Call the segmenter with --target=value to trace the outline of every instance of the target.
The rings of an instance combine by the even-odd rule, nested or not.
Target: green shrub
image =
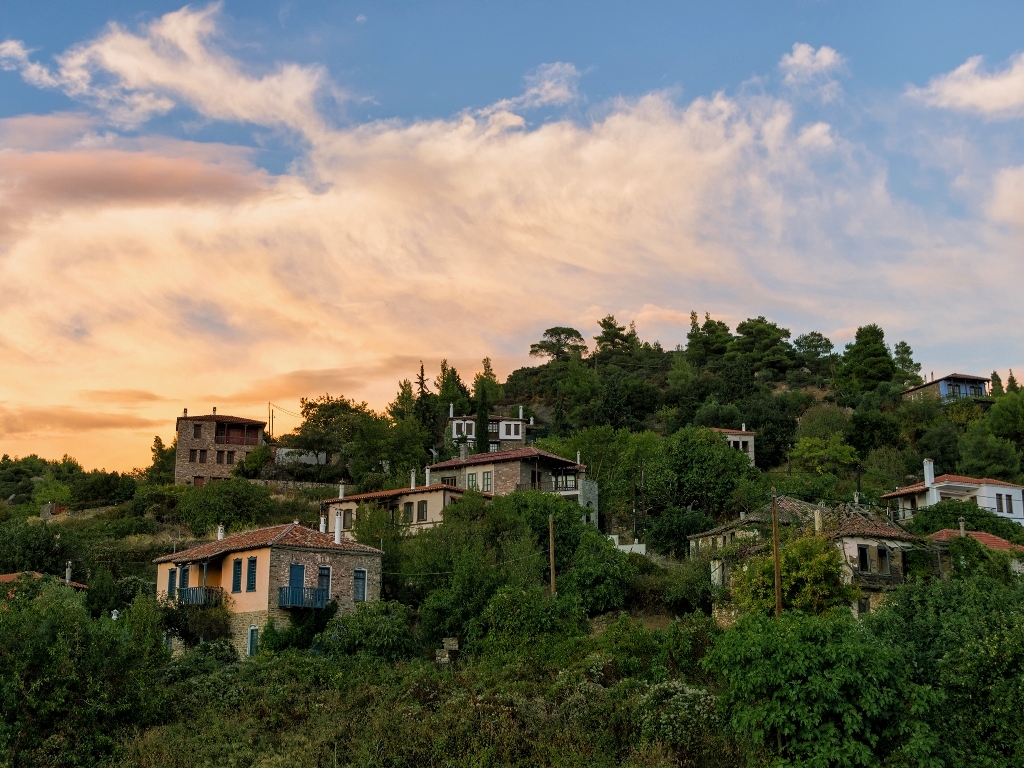
[[[272,514],[274,506],[268,489],[241,479],[232,479],[208,483],[201,487],[189,487],[178,502],[177,512],[181,522],[187,525],[195,536],[202,536],[219,524],[223,524],[229,528],[255,524],[266,519]]]
[[[328,603],[325,609],[292,609],[290,613],[290,625],[278,630],[272,618],[260,634],[260,649],[278,653],[288,649],[298,649],[305,650],[311,648],[319,636],[327,627],[338,611],[338,604],[333,601]]]
[[[689,551],[688,537],[696,533],[708,530],[714,526],[714,521],[701,511],[695,511],[669,506],[649,523],[645,538],[646,542],[655,552],[679,558],[685,558]]]
[[[556,585],[559,592],[567,592],[577,596],[586,612],[591,615],[624,606],[628,586],[633,573],[633,567],[627,555],[617,550],[613,544],[594,529],[587,529],[582,534],[572,560],[571,566]]]
[[[359,654],[391,661],[408,658],[416,649],[412,631],[412,609],[395,601],[360,602],[354,611],[336,615],[317,638],[316,644],[324,653],[335,656],[355,655]]]
[[[939,501],[934,506],[916,511],[912,519],[906,523],[906,527],[914,533],[924,536],[943,529],[959,529],[959,517],[964,517],[966,530],[987,532],[1018,544],[1024,544],[1024,529],[1020,525],[979,507],[974,503],[951,499]]]
[[[543,638],[564,638],[588,634],[590,627],[578,596],[560,593],[553,599],[542,587],[536,586],[524,590],[514,587],[503,587],[494,594],[480,616],[473,623],[469,645],[471,651],[506,653]]]

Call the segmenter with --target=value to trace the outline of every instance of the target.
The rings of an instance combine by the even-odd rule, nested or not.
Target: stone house
[[[998,536],[986,532],[965,530],[961,522],[961,529],[943,529],[931,534],[926,537],[933,545],[936,550],[938,571],[941,576],[946,576],[953,572],[953,565],[949,551],[949,543],[956,538],[968,536],[991,549],[1008,552],[1012,557],[1010,564],[1011,572],[1018,575],[1024,574],[1024,546],[1012,543]]]
[[[990,478],[977,478],[948,474],[935,477],[933,459],[924,459],[924,481],[898,489],[881,497],[888,502],[896,504],[895,517],[900,520],[911,519],[918,509],[932,506],[943,500],[954,499],[971,502],[1006,519],[1024,525],[1024,486]]]
[[[584,508],[584,521],[598,527],[598,483],[585,479],[586,466],[575,461],[532,447],[469,455],[464,446],[460,457],[427,466],[428,484],[431,476],[439,479],[442,485],[463,489],[470,489],[501,496],[520,490],[539,490],[558,494],[577,503]]]
[[[256,651],[261,630],[272,617],[278,628],[290,626],[293,611],[303,609],[322,610],[333,600],[341,610],[353,610],[357,602],[378,600],[380,596],[382,551],[302,526],[297,522],[273,526],[224,536],[222,526],[215,541],[156,558],[158,598],[191,605],[208,606],[225,605],[231,616],[231,638],[238,652],[249,656]]]
[[[264,444],[264,430],[267,422],[239,417],[218,415],[214,407],[212,414],[189,417],[187,410],[176,421],[177,444],[175,462],[175,484],[203,485],[209,481],[230,478],[236,464],[242,461],[249,452],[257,446]]]
[[[493,414],[488,414],[488,431],[486,436],[478,436],[476,417],[468,415],[456,416],[454,412],[454,406],[450,404],[447,425],[447,433],[455,443],[464,443],[471,449],[475,449],[478,438],[486,439],[489,452],[497,452],[526,447],[527,430],[533,429],[533,417],[528,420],[523,418],[523,409],[520,405],[518,418]]]
[[[443,519],[443,511],[449,504],[463,496],[467,489],[439,483],[416,487],[414,475],[409,488],[396,489],[349,495],[345,495],[343,484],[339,490],[339,497],[325,500],[322,504],[326,520],[321,521],[326,531],[332,534],[340,528],[342,537],[346,539],[352,539],[357,510],[361,504],[375,504],[391,511],[393,521],[407,523],[413,532],[439,524]],[[492,498],[494,494],[484,493],[485,498]]]

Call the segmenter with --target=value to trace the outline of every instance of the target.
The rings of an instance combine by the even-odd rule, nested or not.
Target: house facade
[[[745,430],[745,422],[739,430],[719,428],[711,428],[711,430],[720,434],[724,437],[731,448],[743,452],[748,458],[751,466],[755,465],[755,432]]]
[[[887,592],[903,583],[906,570],[906,556],[908,552],[921,546],[921,540],[868,507],[850,504],[840,506],[836,527],[830,533],[831,538],[842,554],[844,565],[844,581],[860,588],[861,596],[853,607],[857,615],[876,610]]]
[[[460,457],[433,464],[427,468],[429,476],[443,485],[460,489],[470,489],[499,496],[522,490],[540,490],[560,495],[579,504],[584,510],[584,521],[597,527],[598,521],[598,484],[585,478],[585,465],[533,447],[526,447],[511,450],[472,454],[463,453]]]
[[[957,538],[968,536],[991,549],[1007,552],[1011,555],[1010,566],[1011,572],[1017,575],[1024,574],[1024,546],[1012,543],[1003,538],[986,532],[965,530],[961,521],[961,529],[943,529],[931,534],[926,537],[937,549],[939,553],[939,571],[941,576],[953,572],[953,565],[949,551],[949,544]]]
[[[339,490],[339,497],[323,501],[326,531],[332,534],[339,529],[343,538],[352,540],[354,524],[359,505],[373,503],[391,511],[392,519],[409,525],[413,532],[439,524],[443,519],[443,510],[452,502],[462,497],[466,489],[440,483],[418,486],[413,483],[407,488],[349,495],[345,495],[343,484]],[[485,497],[490,498],[494,494],[486,493]]]
[[[990,397],[990,378],[955,373],[944,377],[930,381],[903,391],[902,398],[906,400],[922,400],[926,398],[932,398],[944,401],[966,398],[984,399]]]
[[[924,481],[898,489],[881,497],[896,506],[895,516],[901,520],[911,519],[918,509],[932,506],[943,500],[952,499],[971,502],[1002,517],[1024,525],[1024,486],[989,478],[976,478],[947,474],[936,477],[934,473],[934,462],[930,459],[924,459]]]
[[[455,416],[454,405],[449,405],[448,432],[454,442],[465,444],[474,450],[478,439],[485,439],[490,453],[526,447],[527,430],[533,427],[532,418],[528,420],[523,418],[523,407],[519,408],[519,418],[492,414],[488,415],[488,429],[486,437],[477,435],[477,422],[475,416]]]
[[[175,462],[175,484],[203,485],[208,481],[230,478],[235,465],[244,460],[245,456],[256,447],[263,444],[266,422],[240,417],[217,415],[215,407],[212,414],[189,417],[187,410],[176,421],[177,444]]]
[[[232,641],[240,654],[251,655],[258,648],[259,634],[272,617],[279,628],[290,626],[292,612],[301,609],[324,609],[333,600],[341,610],[353,610],[357,602],[378,600],[380,596],[382,551],[302,526],[297,522],[224,536],[222,527],[215,541],[157,558],[157,598],[191,605],[208,606],[225,605],[230,613]]]

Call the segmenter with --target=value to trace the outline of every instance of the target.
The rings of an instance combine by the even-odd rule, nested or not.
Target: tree
[[[152,459],[151,464],[145,471],[145,479],[152,484],[172,484],[174,481],[177,435],[169,447],[165,447],[160,436],[155,436],[151,449]]]
[[[888,445],[897,445],[900,435],[899,424],[895,418],[888,414],[874,409],[858,409],[852,416],[849,440],[860,456],[865,456],[876,448]]]
[[[987,532],[1016,543],[1024,544],[1024,528],[1012,521],[1002,517],[973,503],[954,499],[945,499],[930,507],[918,510],[906,525],[911,532],[923,536],[945,529],[958,529],[960,517],[965,520],[965,530]]]
[[[985,423],[979,423],[959,439],[959,449],[961,458],[957,465],[957,471],[966,476],[998,479],[1016,483],[1020,476],[1020,455],[1012,442],[994,435]]]
[[[454,407],[454,415],[467,415],[470,411],[470,393],[456,369],[448,364],[447,359],[442,359],[440,366],[440,372],[434,382],[438,392],[438,400],[446,415],[450,405]]]
[[[1005,394],[1001,378],[997,372],[993,371],[991,375],[991,395],[996,398],[998,398]]]
[[[714,520],[702,512],[673,506],[669,506],[649,523],[645,538],[646,542],[654,551],[680,559],[685,558],[689,552],[688,536],[714,528]]]
[[[71,487],[55,479],[53,472],[48,471],[41,480],[35,486],[33,494],[33,503],[38,504],[54,503],[64,505],[70,504],[72,497]]]
[[[693,367],[700,370],[717,361],[725,354],[733,338],[729,328],[725,323],[711,319],[710,313],[706,313],[703,325],[698,323],[698,314],[693,310],[690,315],[691,325],[687,338],[686,357]]]
[[[834,347],[833,343],[820,332],[813,331],[797,337],[794,341],[794,348],[801,363],[813,373],[820,375],[826,373],[832,360]]]
[[[994,403],[988,413],[987,421],[992,433],[998,437],[1012,441],[1020,449],[1024,449],[1024,392],[1016,391],[1009,391]]]
[[[531,344],[529,355],[540,357],[549,357],[552,361],[567,362],[573,355],[582,356],[587,353],[587,346],[581,333],[576,329],[569,327],[553,327],[544,331],[542,338],[539,342]]]
[[[194,536],[202,536],[219,524],[229,527],[240,525],[250,525],[266,521],[274,508],[269,489],[240,479],[231,479],[207,484],[202,487],[189,488],[178,503],[177,509],[180,521],[188,525]]]
[[[922,458],[932,458],[935,463],[935,470],[937,474],[954,473],[960,460],[960,453],[959,442],[961,435],[954,424],[947,420],[943,420],[927,428],[917,443],[917,447]]]
[[[263,445],[256,447],[246,455],[242,460],[238,462],[232,472],[234,476],[242,478],[255,479],[260,477],[263,469],[268,465],[273,463],[273,455],[269,446]]]
[[[1006,393],[1017,393],[1021,390],[1013,373],[1012,369],[1010,369],[1009,374],[1006,385]]]
[[[594,339],[596,343],[595,348],[595,353],[608,353],[618,351],[628,346],[630,339],[630,335],[636,336],[635,330],[631,328],[629,333],[625,332],[627,327],[618,325],[614,316],[610,314],[598,321],[601,331]]]
[[[740,362],[755,374],[767,372],[780,376],[795,365],[796,357],[792,345],[788,342],[791,332],[760,316],[740,322],[735,329],[737,334],[729,343],[724,358],[724,362]]]
[[[826,440],[819,438],[801,438],[796,444],[791,453],[791,458],[797,466],[818,474],[826,474],[838,475],[852,468],[858,460],[857,452],[853,447],[846,444],[838,434],[833,434]]]
[[[884,332],[876,323],[857,328],[855,340],[846,346],[841,367],[836,382],[847,394],[854,395],[874,390],[880,383],[892,381],[896,371],[896,366],[884,340]]]
[[[707,429],[689,427],[682,429],[665,439],[665,455],[667,468],[675,474],[676,484],[673,502],[678,507],[693,507],[708,515],[717,516],[724,512],[740,480],[755,473],[744,453],[730,448],[720,434]]]
[[[896,373],[899,381],[905,385],[917,385],[923,383],[920,373],[921,369],[921,364],[914,361],[913,356],[913,350],[907,342],[901,340],[893,347],[893,361],[896,367]]]
[[[416,399],[413,393],[412,383],[407,379],[403,379],[399,384],[399,389],[395,399],[387,408],[387,415],[395,422],[415,416]]]
[[[820,614],[837,607],[850,606],[858,596],[858,590],[845,582],[843,560],[839,549],[825,536],[801,536],[785,543],[780,549],[783,604],[784,609]],[[734,601],[740,610],[768,615],[775,610],[774,561],[771,552],[744,560],[743,568],[734,569],[731,586]]]
[[[818,438],[826,440],[836,433],[845,439],[850,431],[850,418],[847,413],[847,409],[842,408],[832,403],[820,403],[809,408],[804,413],[800,420],[796,433],[797,438]]]

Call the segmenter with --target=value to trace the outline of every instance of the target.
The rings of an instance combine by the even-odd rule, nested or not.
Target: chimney
[[[341,544],[342,516],[342,512],[340,508],[336,510],[335,518],[334,544]]]
[[[579,464],[581,463],[581,452],[577,450],[576,455],[576,463]]]
[[[745,422],[741,424],[741,431],[746,432],[746,427]]]
[[[220,540],[224,539],[225,535],[225,528],[223,524],[219,524],[217,530],[217,539]]]
[[[741,507],[740,512],[740,520],[744,520],[746,516],[746,509]]]
[[[70,583],[71,579],[72,571],[72,563],[69,559],[66,564],[65,579],[66,583]]]
[[[814,528],[816,534],[820,534],[822,530],[822,514],[820,506],[814,510]]]
[[[966,537],[965,524],[965,519],[962,515],[959,519],[959,529],[960,537]]]
[[[926,458],[923,463],[924,469],[924,480],[925,486],[930,488],[935,485],[934,463],[932,459]]]
[[[339,484],[339,497],[340,499],[344,499],[345,489],[345,485],[343,482]]]
[[[217,411],[217,408],[215,407],[213,407],[212,412],[213,415],[216,415]]]
[[[460,447],[460,461],[467,461],[468,451],[467,445],[463,444]]]
[[[431,471],[429,466],[425,467],[425,485],[428,486],[430,485],[430,473]]]
[[[319,533],[327,533],[327,518],[325,514],[321,514],[320,518],[319,529]]]
[[[854,491],[854,503],[855,505],[859,505],[860,501],[860,492],[858,491]]]
[[[453,418],[454,416],[454,404],[450,402],[449,407],[449,418]]]
[[[416,470],[410,470],[410,489],[416,489]]]
[[[183,418],[187,418],[187,408],[184,408],[183,413]]]
[[[534,418],[532,415],[529,420],[529,423],[530,425],[534,425]]]
[[[524,411],[523,406],[519,406],[519,419],[522,420],[523,418],[523,413]]]

